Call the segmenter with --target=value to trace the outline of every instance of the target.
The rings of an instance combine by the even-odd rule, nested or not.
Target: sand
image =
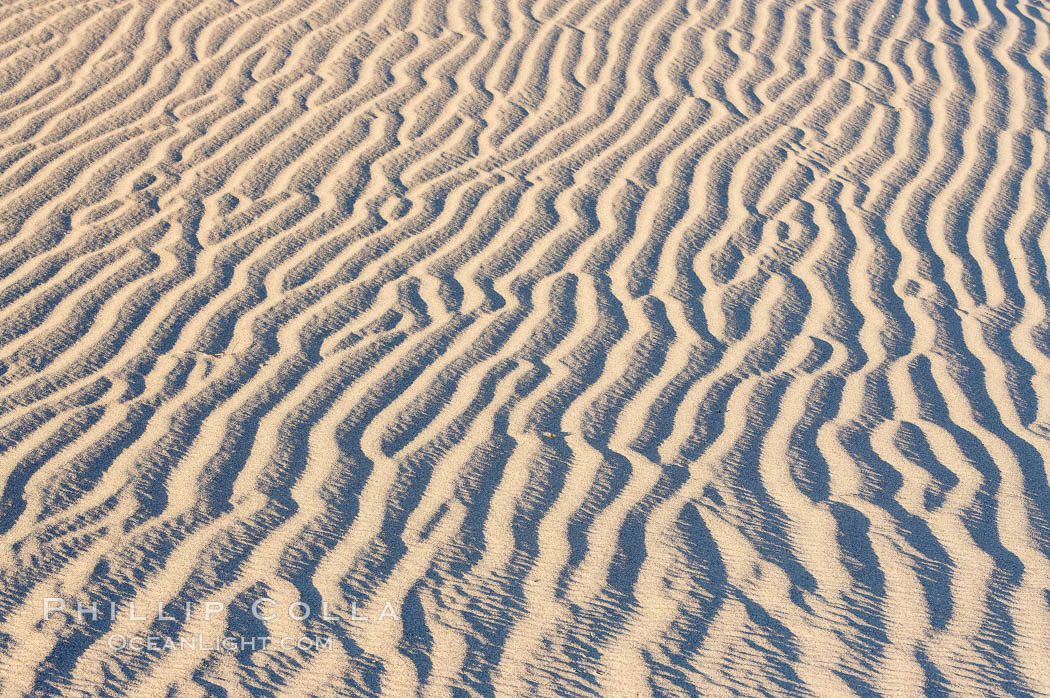
[[[970,696],[1050,694],[1050,280],[1049,7],[1041,0],[1005,2],[569,0],[9,0],[0,18],[0,696]]]

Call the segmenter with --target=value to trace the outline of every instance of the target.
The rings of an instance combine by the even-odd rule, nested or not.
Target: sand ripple
[[[548,2],[365,0],[11,0],[0,12],[0,695],[176,696],[487,695],[1030,695],[1050,693],[1050,321],[1050,133],[1047,122],[1050,12],[1044,2],[553,0]],[[225,638],[270,638],[271,646],[204,647]],[[196,650],[162,642],[197,637]]]

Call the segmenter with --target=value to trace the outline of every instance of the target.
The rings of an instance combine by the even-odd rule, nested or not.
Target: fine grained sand
[[[0,695],[255,696],[1030,695],[1050,693],[1050,326],[1048,322],[1050,10],[1044,1],[709,0],[9,0],[0,13]],[[229,650],[220,639],[273,641]]]

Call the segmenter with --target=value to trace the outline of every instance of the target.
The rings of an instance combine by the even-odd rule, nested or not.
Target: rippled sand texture
[[[1049,7],[1036,2],[556,0],[13,0],[0,9],[0,695],[141,696],[518,695],[1031,695],[1050,692],[1050,304]],[[333,637],[332,648],[198,652],[114,647],[114,634]],[[146,621],[41,616],[46,597],[145,608]],[[248,609],[258,597],[313,606],[311,618],[255,620]],[[155,604],[223,603],[211,620],[162,621]],[[370,621],[348,620],[352,601]],[[320,618],[322,601],[343,619]],[[375,618],[386,602],[397,618]]]

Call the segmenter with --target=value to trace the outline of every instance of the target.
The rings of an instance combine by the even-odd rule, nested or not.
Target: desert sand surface
[[[1042,0],[5,0],[0,17],[0,696],[1025,696],[1050,694],[1050,305],[1049,6]]]

